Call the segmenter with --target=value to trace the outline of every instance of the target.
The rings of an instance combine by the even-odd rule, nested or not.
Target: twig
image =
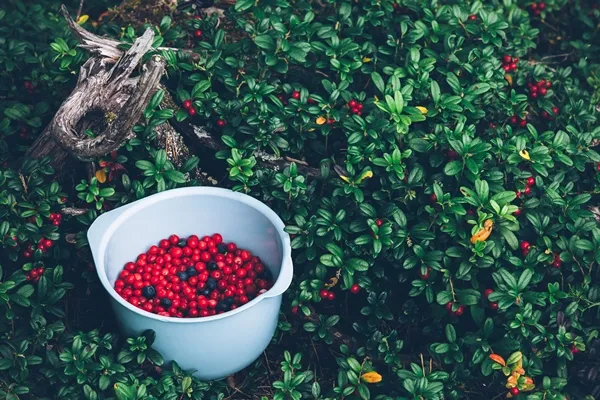
[[[66,207],[61,210],[61,214],[72,216],[78,216],[86,214],[90,210],[86,209],[74,208],[70,207]]]
[[[76,21],[79,21],[80,16],[81,16],[84,3],[84,0],[80,0],[80,2],[77,14],[76,15]]]

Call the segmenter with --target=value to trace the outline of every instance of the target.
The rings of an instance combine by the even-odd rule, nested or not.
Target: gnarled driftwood
[[[151,97],[156,90],[165,67],[165,61],[158,55],[153,56],[143,65],[141,74],[136,78],[131,75],[141,62],[143,56],[150,51],[154,37],[154,32],[150,28],[124,53],[112,45],[114,41],[93,35],[97,40],[92,43],[81,32],[88,32],[75,24],[63,5],[62,10],[72,30],[82,42],[82,46],[96,54],[82,66],[76,87],[63,103],[52,120],[27,152],[26,157],[37,158],[51,156],[51,165],[58,170],[62,168],[69,155],[82,159],[101,156],[119,148],[132,134],[131,128],[137,122]],[[93,136],[89,137],[84,133],[86,129],[92,129]]]

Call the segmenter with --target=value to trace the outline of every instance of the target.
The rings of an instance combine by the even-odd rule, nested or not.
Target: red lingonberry
[[[424,274],[420,269],[419,274],[420,278],[423,280],[428,280],[431,269],[432,268],[428,267],[427,266],[426,271]]]
[[[525,119],[523,119],[519,121],[519,126],[522,127],[526,127],[527,125],[527,120]]]
[[[361,289],[359,285],[357,284],[353,284],[350,289],[350,292],[354,294],[357,294],[360,290]]]
[[[351,100],[348,102],[348,106],[352,109],[357,107],[358,103],[357,104],[356,100]]]
[[[505,55],[502,60],[504,64],[508,64],[512,62],[512,57],[509,55]]]
[[[436,203],[438,199],[436,194],[434,193],[433,192],[430,196],[430,200],[432,203]]]
[[[527,186],[531,186],[530,187],[535,185],[535,179],[532,177],[528,177],[526,181]]]
[[[455,316],[459,316],[463,315],[465,308],[463,305],[460,305],[457,309],[453,314]]]
[[[293,314],[297,314],[298,312],[298,308],[299,307],[296,306],[292,307],[291,312]]]
[[[484,291],[484,296],[487,298],[485,299],[489,298],[490,295],[494,292],[493,289],[489,289],[489,288]]]
[[[545,87],[541,87],[539,90],[539,94],[542,96],[546,96],[547,92],[547,89]]]
[[[452,310],[453,304],[453,302],[448,302],[445,306],[446,311],[450,314],[454,313],[453,312]]]
[[[468,19],[471,21],[473,21],[477,20],[477,16],[475,15],[469,15]]]
[[[323,299],[327,299],[328,297],[328,293],[330,292],[326,289],[321,289],[319,293],[319,296]]]
[[[520,216],[522,212],[522,210],[523,209],[519,208],[512,214],[515,216]]]
[[[514,387],[510,389],[510,392],[512,396],[516,396],[519,395],[520,391],[517,387]]]
[[[194,31],[194,35],[197,39],[198,38],[202,37],[202,33],[203,34],[201,30],[196,30]]]
[[[226,121],[222,119],[218,119],[216,123],[218,127],[224,127],[226,125]]]
[[[538,8],[538,9],[543,10],[546,8],[546,4],[545,2],[541,2],[537,4]]]
[[[514,62],[509,65],[511,71],[513,71],[517,69],[517,64]]]
[[[335,300],[335,293],[330,291],[327,296],[327,300],[331,301]]]
[[[559,108],[555,106],[553,107],[552,108],[552,112],[556,115],[560,114],[559,113]]]
[[[525,188],[523,192],[524,192],[525,195],[530,195],[531,191],[531,189],[529,186]]]
[[[514,124],[513,125],[518,123],[518,117],[514,115],[509,119],[510,124]]]
[[[575,345],[571,345],[570,350],[572,354],[576,354],[580,351]]]
[[[384,224],[384,220],[382,219],[377,219],[375,222],[376,226],[380,227]]]
[[[186,109],[190,109],[192,106],[192,101],[190,100],[187,100],[183,101],[183,107]]]
[[[489,303],[488,307],[492,310],[494,311],[498,310],[499,306],[498,303],[494,302],[490,302],[492,303]]]
[[[291,93],[291,96],[292,98],[297,100],[300,99],[300,92],[295,90]]]
[[[529,249],[530,247],[530,243],[527,241],[521,241],[520,245],[520,249],[523,250]]]

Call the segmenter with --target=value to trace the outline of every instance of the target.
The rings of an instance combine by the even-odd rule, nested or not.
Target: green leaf
[[[371,74],[371,78],[373,82],[377,88],[382,94],[385,93],[385,84],[381,76],[378,72],[374,71]]]
[[[254,40],[257,46],[264,50],[268,52],[274,52],[275,48],[275,42],[273,38],[269,35],[258,35]]]

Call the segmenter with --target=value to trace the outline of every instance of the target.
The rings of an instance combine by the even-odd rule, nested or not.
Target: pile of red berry
[[[533,14],[537,16],[539,16],[540,15],[542,11],[546,9],[546,3],[544,2],[541,2],[537,3],[532,3],[530,6],[530,8]]]
[[[518,58],[514,57],[510,55],[505,55],[502,59],[503,68],[505,72],[509,72],[517,70],[517,66]]]
[[[552,86],[551,82],[543,79],[537,82],[529,82],[527,85],[529,90],[529,94],[530,98],[534,99],[538,97],[538,96],[545,97],[549,88]]]
[[[361,116],[363,108],[363,104],[353,99],[348,102],[348,106],[350,109],[351,113]]]
[[[242,305],[268,290],[272,285],[271,275],[258,257],[252,255],[250,251],[237,248],[235,243],[224,243],[220,233],[201,238],[194,235],[182,240],[176,235],[171,235],[168,239],[164,239],[138,256],[136,261],[127,263],[115,283],[115,291],[129,303],[141,309],[163,316],[184,318],[205,317],[226,312]]]
[[[187,111],[190,116],[192,116],[196,115],[196,111],[193,106],[193,102],[190,100],[186,100],[184,101],[183,102],[183,106]]]

